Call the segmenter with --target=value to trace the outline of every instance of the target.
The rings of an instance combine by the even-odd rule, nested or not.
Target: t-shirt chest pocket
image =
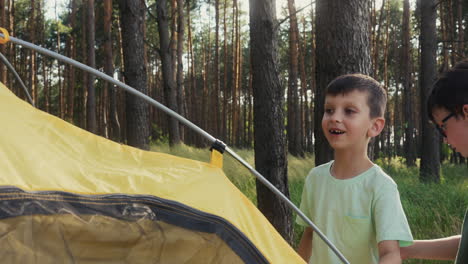
[[[372,227],[371,218],[367,216],[353,215],[345,215],[343,218],[343,224],[341,227],[341,234],[342,242],[347,246],[352,248],[354,245],[358,245],[362,246],[362,245],[370,242],[370,238]]]

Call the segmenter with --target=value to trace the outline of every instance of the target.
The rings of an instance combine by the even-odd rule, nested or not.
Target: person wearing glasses
[[[444,142],[448,144],[454,151],[458,152],[464,157],[468,157],[468,60],[464,60],[442,75],[435,83],[427,102],[429,117],[432,122],[444,138]],[[416,240],[412,246],[401,248],[400,252],[402,259],[423,259],[446,260],[456,260],[457,264],[468,264],[468,210],[462,226],[462,234],[444,238],[429,240]]]

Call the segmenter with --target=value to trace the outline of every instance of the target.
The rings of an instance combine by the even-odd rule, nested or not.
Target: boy
[[[383,116],[386,104],[386,93],[380,84],[370,77],[360,74],[351,74],[338,77],[327,86],[322,124],[322,128],[328,142],[334,150],[334,160],[312,169],[305,181],[300,209],[312,220],[335,246],[340,250],[350,263],[401,263],[399,246],[406,246],[412,243],[412,236],[399,197],[397,187],[393,180],[368,158],[367,150],[370,139],[379,135],[385,124]],[[312,227],[306,227],[299,245],[298,252],[307,262],[316,264],[341,263],[334,254],[318,236],[314,236]],[[308,226],[300,217],[296,221],[299,225]]]
[[[459,63],[439,78],[435,84],[427,103],[429,116],[432,121],[443,137],[445,142],[464,157],[468,157],[468,59]],[[459,235],[440,239],[415,241],[414,245],[407,248],[402,249],[401,254],[403,259],[409,258],[428,259],[451,260],[456,259],[456,263],[468,263],[468,226],[467,213],[465,217],[462,230],[462,235]]]

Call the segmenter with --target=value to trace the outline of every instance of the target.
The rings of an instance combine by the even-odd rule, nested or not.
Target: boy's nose
[[[341,114],[337,113],[334,113],[331,117],[331,121],[336,122],[340,122],[342,121],[342,117]]]

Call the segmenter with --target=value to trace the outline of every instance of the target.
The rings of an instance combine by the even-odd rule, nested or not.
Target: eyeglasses
[[[451,113],[445,117],[441,122],[441,125],[435,124],[435,126],[440,134],[445,138],[447,137],[446,132],[446,125],[445,123],[451,118],[455,116],[455,113]]]

